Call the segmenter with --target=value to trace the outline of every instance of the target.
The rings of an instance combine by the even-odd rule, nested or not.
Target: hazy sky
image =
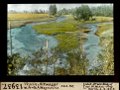
[[[40,9],[44,10],[48,10],[48,9],[50,5],[51,4],[8,4],[8,12],[10,10],[23,11],[23,10],[32,11],[36,9],[39,10]],[[62,9],[63,8],[67,8],[68,9],[81,6],[83,4],[56,4],[58,10]],[[90,7],[94,6],[105,5],[111,5],[109,4],[86,4],[89,5]]]

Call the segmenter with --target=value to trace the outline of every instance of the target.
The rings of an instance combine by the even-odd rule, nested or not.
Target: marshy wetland
[[[8,75],[114,75],[114,59],[113,52],[114,54],[113,47],[113,17],[99,16],[93,16],[94,19],[86,20],[87,21],[81,20],[75,20],[73,16],[69,14],[67,15],[49,16],[49,14],[44,14],[18,13],[16,14],[8,14],[8,34],[7,32],[8,38],[8,45],[7,43],[8,48],[7,53],[8,51],[8,61],[7,59],[8,67]]]

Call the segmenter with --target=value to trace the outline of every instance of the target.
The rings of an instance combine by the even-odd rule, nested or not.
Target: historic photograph
[[[36,76],[47,75],[54,75],[52,76],[59,75],[114,75],[114,51],[113,38],[114,30],[113,32],[114,27],[113,23],[114,19],[113,14],[113,4],[106,4],[8,4],[7,7],[8,12],[7,13],[7,75],[14,76],[18,76],[23,75],[28,76],[28,75],[32,76],[32,75]]]

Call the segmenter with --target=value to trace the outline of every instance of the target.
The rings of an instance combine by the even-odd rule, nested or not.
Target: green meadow
[[[66,15],[67,19],[61,22],[54,22],[46,24],[37,25],[33,26],[33,28],[37,33],[49,35],[53,35],[59,42],[58,48],[62,51],[68,51],[73,49],[79,46],[79,42],[78,40],[81,39],[79,38],[84,39],[80,41],[80,42],[83,41],[85,38],[86,37],[85,34],[82,34],[84,35],[79,37],[78,38],[77,33],[87,33],[89,32],[89,29],[85,27],[83,27],[84,24],[89,23],[105,22],[108,22],[112,20],[112,18],[110,17],[93,17],[96,18],[94,21],[90,20],[91,21],[79,21],[81,22],[74,20],[74,18],[72,16],[68,15]],[[112,25],[108,26],[106,24],[104,25],[101,24],[101,28],[99,25],[98,28],[98,32],[97,30],[96,34],[99,35],[106,30],[112,27]]]
[[[28,5],[24,6],[32,9],[30,10],[24,10],[23,11],[21,7],[18,8],[22,11],[16,10],[12,10],[8,11],[8,18],[7,22],[8,34],[8,51],[7,62],[8,70],[7,74],[10,75],[114,75],[114,64],[113,33],[114,28],[113,27],[113,6],[111,5],[104,5],[96,6],[94,5],[90,7],[89,5],[84,5],[80,4],[80,6],[75,5],[77,6],[68,9],[62,7],[64,9],[59,9],[57,4],[51,4],[44,7],[48,9],[43,9],[43,5],[40,4],[38,8],[36,6],[38,5],[33,6],[37,8],[35,9]]]

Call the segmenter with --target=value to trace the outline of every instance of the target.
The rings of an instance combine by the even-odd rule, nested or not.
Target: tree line
[[[95,7],[90,7],[87,5],[80,5],[82,6],[71,9],[67,9],[63,8],[62,10],[58,11],[58,14],[61,15],[65,15],[72,14],[74,18],[80,20],[81,19],[88,20],[90,17],[95,16],[111,16],[109,17],[113,16],[113,6],[111,5],[103,5]]]
[[[79,7],[74,8],[72,9],[68,9],[64,8],[61,10],[57,11],[57,9],[56,5],[50,5],[49,10],[49,14],[52,15],[58,15],[56,16],[63,15],[71,15],[69,14],[73,15],[74,19],[77,20],[81,20],[81,19],[85,20],[89,20],[89,19],[93,17],[91,16],[111,16],[109,17],[113,16],[113,5],[103,5],[95,7],[90,7],[87,5],[82,5]]]
[[[73,16],[75,20],[79,20],[83,19],[84,20],[88,20],[93,16],[113,16],[113,5],[103,5],[95,7],[90,7],[87,5],[82,5],[79,7],[74,8],[70,9],[62,8],[64,9],[58,10],[57,11],[57,6],[55,5],[50,5],[48,10],[40,10],[42,9],[31,11],[26,11],[26,10],[22,12],[20,12],[13,10],[9,11],[9,13],[26,13],[41,14],[47,13],[51,16],[55,16],[66,15],[73,15]]]
[[[92,7],[91,10],[93,15],[96,16],[113,16],[113,6],[111,5],[103,5],[96,7]]]

